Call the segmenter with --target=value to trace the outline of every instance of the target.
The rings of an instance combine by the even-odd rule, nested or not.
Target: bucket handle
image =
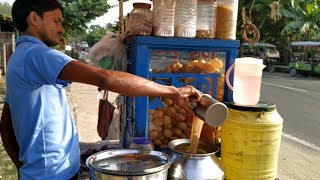
[[[230,74],[230,73],[234,68],[235,64],[232,64],[228,69],[226,73],[226,82],[228,87],[233,91],[234,89],[230,82],[229,78]]]

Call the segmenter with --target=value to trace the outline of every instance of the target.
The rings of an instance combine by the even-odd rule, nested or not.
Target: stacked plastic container
[[[150,10],[151,6],[151,4],[143,3],[134,3],[133,6],[134,7],[132,11],[130,13],[126,22],[127,29],[126,31],[127,35],[131,36],[136,35],[151,35],[152,33],[152,11]]]
[[[174,36],[174,24],[175,8],[176,0],[153,0],[153,28],[154,34],[155,36],[172,37]]]
[[[197,19],[196,34],[196,38],[215,38],[216,22],[216,16],[217,14],[216,10],[217,6],[216,5],[215,0],[198,0],[197,9]]]
[[[134,8],[127,18],[126,27],[129,31],[126,30],[126,34],[130,36],[135,35],[151,35],[153,30],[153,36],[171,37],[204,38],[212,38],[228,40],[235,40],[236,38],[238,7],[238,0],[153,0],[153,11],[150,10],[151,5],[142,3],[134,3]]]
[[[177,0],[176,3],[175,12],[174,27],[174,31],[175,37],[186,37],[193,38],[196,36],[196,32],[197,10],[197,0]]]
[[[220,39],[231,40],[235,40],[236,38],[237,19],[238,11],[238,0],[216,0],[217,6],[217,15],[216,34],[216,38]]]

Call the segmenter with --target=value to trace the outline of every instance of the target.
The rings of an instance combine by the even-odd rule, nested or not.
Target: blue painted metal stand
[[[125,43],[128,51],[128,72],[148,79],[152,79],[157,82],[163,84],[168,84],[168,82],[161,79],[170,79],[170,85],[180,87],[185,85],[177,80],[181,78],[195,78],[199,79],[190,85],[206,84],[206,78],[210,78],[213,82],[217,82],[218,74],[205,74],[197,73],[199,74],[185,73],[176,74],[170,73],[152,73],[150,70],[150,66],[151,50],[158,50],[197,51],[205,51],[222,52],[226,54],[226,59],[225,64],[226,70],[233,64],[235,59],[237,56],[237,49],[239,46],[239,41],[233,40],[200,39],[188,38],[166,38],[150,36],[136,36],[126,39]],[[151,103],[149,102],[148,97],[126,97],[125,104],[125,110],[121,116],[121,129],[120,142],[123,147],[128,148],[132,137],[148,137],[148,109],[154,109],[162,105],[156,100]],[[232,93],[226,85],[225,90],[224,101],[228,102],[232,100]],[[211,93],[214,98],[216,94],[216,83],[213,83],[213,89]],[[201,89],[203,92],[208,93],[209,89]],[[233,73],[231,73],[230,80],[232,84]]]

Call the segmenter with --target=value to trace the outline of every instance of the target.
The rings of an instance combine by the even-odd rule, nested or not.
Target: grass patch
[[[17,170],[15,166],[8,155],[4,148],[2,144],[2,142],[0,139],[0,179],[7,180],[11,180],[18,179],[17,174]],[[0,107],[1,113],[2,115],[2,111],[5,94],[6,93],[5,80],[0,78]]]
[[[0,95],[3,95],[4,96],[6,92],[6,87],[5,80],[4,80],[0,78]]]
[[[2,144],[0,144],[0,179],[8,180],[12,180],[17,179],[17,170],[15,166],[8,155],[4,148]]]

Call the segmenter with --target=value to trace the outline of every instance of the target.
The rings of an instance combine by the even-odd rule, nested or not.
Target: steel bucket
[[[168,173],[169,173],[168,178],[170,180],[224,180],[224,173],[218,158],[214,155],[219,149],[217,145],[209,143],[205,141],[199,141],[198,150],[202,149],[196,154],[192,154],[187,152],[188,147],[190,149],[190,139],[177,139],[169,142],[169,148],[174,152],[172,155],[172,161],[173,161]]]

